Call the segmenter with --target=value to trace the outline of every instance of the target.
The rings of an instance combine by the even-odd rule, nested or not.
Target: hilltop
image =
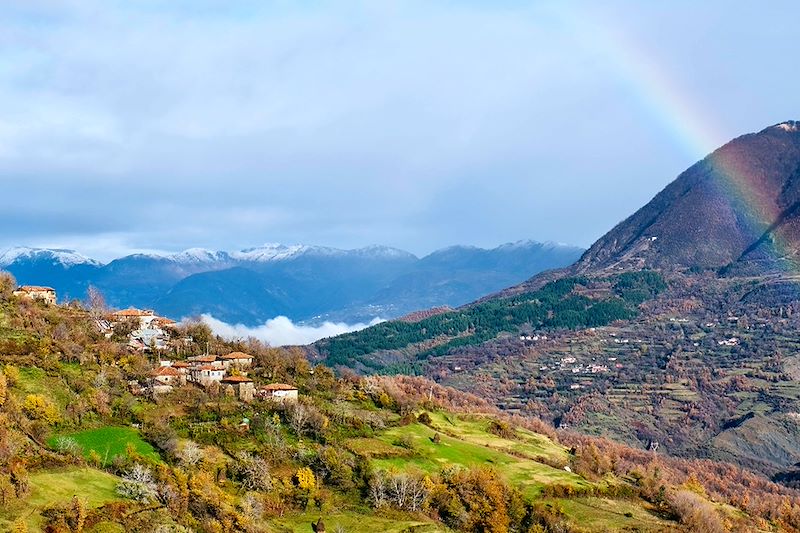
[[[573,269],[578,272],[590,272],[606,268],[640,269],[644,268],[725,269],[731,273],[773,273],[792,269],[800,252],[800,122],[789,121],[734,139],[688,169],[644,206],[593,244]]]

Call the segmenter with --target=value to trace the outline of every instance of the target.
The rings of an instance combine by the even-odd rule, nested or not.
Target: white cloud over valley
[[[297,324],[287,317],[280,316],[267,320],[263,325],[252,327],[241,324],[232,325],[217,319],[208,314],[204,314],[201,318],[212,330],[215,334],[227,339],[236,339],[253,337],[265,342],[272,346],[300,345],[312,343],[320,339],[359,330],[384,321],[378,317],[367,323],[361,323],[349,324],[341,322],[331,322],[327,321],[315,326]]]

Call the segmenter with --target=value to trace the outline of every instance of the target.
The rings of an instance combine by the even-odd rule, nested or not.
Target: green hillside
[[[455,349],[482,344],[503,334],[516,334],[524,328],[538,330],[583,328],[604,325],[617,320],[629,319],[637,314],[637,306],[665,288],[664,280],[654,272],[623,273],[606,279],[566,278],[549,283],[538,290],[511,297],[491,299],[456,310],[434,315],[417,322],[394,321],[382,323],[363,330],[319,341],[316,346],[329,365],[340,365],[377,370],[398,371],[413,367],[416,361],[445,354]]]

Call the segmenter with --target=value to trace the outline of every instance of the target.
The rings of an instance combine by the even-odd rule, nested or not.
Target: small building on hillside
[[[188,374],[190,366],[186,361],[174,361],[170,366],[175,369],[179,371],[180,373],[184,375]]]
[[[280,402],[289,401],[298,401],[298,389],[294,386],[282,383],[272,383],[258,388],[257,396],[262,399],[269,399]]]
[[[167,348],[169,344],[169,336],[161,329],[148,327],[148,328],[139,329],[132,332],[129,344],[133,347],[144,346],[144,350],[149,350],[154,348],[159,350],[163,350]]]
[[[44,302],[49,305],[55,305],[57,300],[55,289],[49,287],[25,285],[20,287],[12,293],[16,296]]]
[[[134,308],[132,308],[114,312],[112,315],[115,321],[139,319],[139,329],[145,329],[150,328],[153,322],[158,318],[152,310],[142,310]]]
[[[237,351],[220,357],[219,359],[226,369],[235,368],[242,368],[240,369],[249,368],[252,364],[253,356],[242,352]]]
[[[153,371],[153,378],[154,382],[163,385],[175,385],[184,384],[186,381],[186,377],[177,369],[170,366],[162,366]]]
[[[174,328],[177,326],[177,322],[171,319],[164,317],[156,317],[153,322],[155,326],[162,329],[167,328]]]
[[[208,365],[218,368],[224,369],[224,365],[222,361],[215,355],[202,355],[188,358],[188,362],[191,367],[203,366]]]
[[[191,367],[189,374],[191,380],[204,385],[208,385],[213,382],[220,382],[223,378],[225,374],[224,368],[217,367],[210,365],[200,365]]]
[[[221,380],[221,385],[224,391],[230,390],[235,397],[242,401],[249,402],[253,400],[255,393],[254,385],[252,380],[244,376],[235,375],[226,377]]]

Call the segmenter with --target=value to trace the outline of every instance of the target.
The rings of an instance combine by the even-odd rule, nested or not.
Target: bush
[[[668,494],[668,502],[682,523],[688,526],[694,533],[725,533],[727,530],[715,508],[712,504],[691,490],[679,490]]]
[[[61,421],[61,416],[58,407],[48,399],[41,395],[35,394],[31,394],[26,396],[23,406],[23,410],[28,417],[34,420],[40,420],[48,424],[52,425]]]
[[[515,429],[511,425],[506,422],[499,420],[494,419],[489,422],[488,432],[498,436],[502,438],[512,440],[517,438],[517,434]]]
[[[55,448],[61,453],[73,456],[74,457],[81,457],[83,453],[83,449],[80,445],[74,438],[61,436],[57,438],[55,442]]]

